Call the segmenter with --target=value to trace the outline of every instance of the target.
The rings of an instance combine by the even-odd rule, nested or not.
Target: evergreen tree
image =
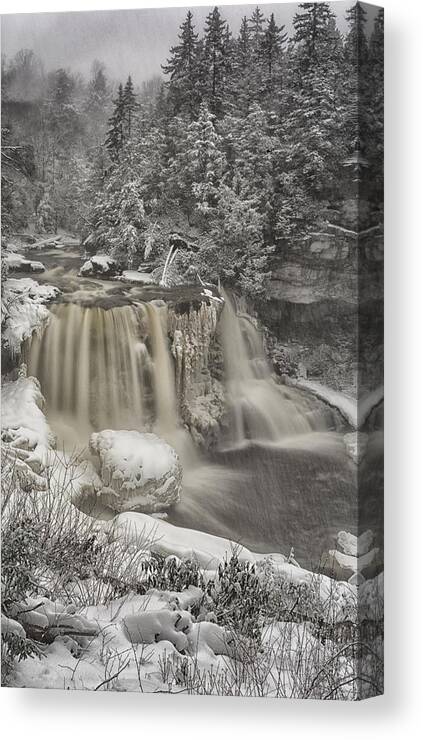
[[[230,33],[227,23],[223,20],[217,7],[206,17],[204,44],[202,56],[202,89],[203,99],[207,104],[211,113],[219,117],[223,116],[225,99],[231,67],[231,40]]]
[[[173,108],[174,116],[185,112],[192,121],[198,112],[199,98],[199,54],[198,35],[195,31],[192,12],[188,11],[186,18],[180,27],[179,44],[170,49],[171,58],[167,60],[167,64],[162,66],[164,73],[170,75],[168,83],[169,95]]]
[[[320,60],[320,51],[324,48],[327,41],[327,34],[328,28],[334,16],[327,3],[307,3],[299,3],[299,8],[301,12],[297,12],[293,19],[294,35],[294,41],[300,48],[301,67],[306,70],[312,65]]]
[[[124,144],[124,118],[125,112],[123,90],[122,84],[120,84],[118,88],[118,93],[117,98],[113,101],[114,107],[113,113],[108,122],[109,126],[105,143],[107,149],[112,160],[115,161],[119,158],[119,154]]]
[[[217,205],[219,187],[226,168],[226,160],[222,147],[222,140],[214,125],[214,117],[208,109],[206,103],[201,103],[198,121],[193,121],[186,130],[181,128],[178,136],[179,142],[176,153],[171,160],[169,170],[168,187],[186,213],[189,218],[196,216],[201,220],[211,215]]]
[[[123,117],[122,121],[124,136],[130,139],[132,133],[135,113],[139,109],[139,105],[136,94],[135,95],[131,76],[129,76],[123,90],[122,101],[123,113]]]
[[[273,95],[277,85],[280,80],[281,62],[283,47],[287,40],[287,34],[284,30],[284,26],[278,27],[275,21],[274,14],[272,13],[265,30],[262,45],[262,55],[266,73],[266,90],[268,94]]]
[[[143,252],[143,233],[148,224],[141,192],[142,162],[135,156],[135,152],[128,146],[121,151],[119,160],[113,167],[105,183],[104,191],[97,195],[91,219],[94,227],[93,236],[97,249],[103,249],[112,256],[132,267],[135,254]]]
[[[75,81],[65,69],[61,68],[54,72],[51,82],[53,97],[53,102],[59,105],[66,105],[71,104],[75,87]]]
[[[355,5],[346,12],[346,17],[349,29],[345,42],[345,53],[347,61],[361,69],[368,59],[368,44],[365,29],[367,21],[367,14],[359,1]]]
[[[379,70],[383,68],[384,50],[384,12],[383,8],[380,8],[375,19],[373,31],[370,38],[369,49],[369,58],[371,62],[376,64]]]
[[[250,19],[248,21],[248,25],[252,44],[253,54],[256,60],[260,58],[261,54],[264,32],[263,28],[264,22],[264,16],[258,5],[253,12]]]

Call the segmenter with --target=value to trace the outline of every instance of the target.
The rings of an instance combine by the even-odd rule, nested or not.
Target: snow
[[[107,255],[102,254],[98,254],[93,256],[83,264],[80,270],[80,275],[107,274],[114,273],[117,267],[116,260]]]
[[[134,271],[132,270],[125,270],[119,278],[121,281],[126,282],[146,284],[153,284],[154,282],[151,273]]]
[[[296,379],[289,379],[289,384],[312,393],[330,405],[338,409],[354,429],[357,429],[357,403],[356,399],[336,391],[323,385],[318,382],[302,378]]]
[[[362,427],[372,410],[382,402],[384,395],[383,385],[358,400],[352,397],[327,387],[317,381],[301,378],[287,378],[288,384],[312,393],[325,402],[338,409],[351,426],[356,430]]]
[[[124,634],[129,641],[133,643],[143,643],[150,644],[163,640],[167,640],[173,643],[178,651],[186,650],[188,646],[188,638],[186,634],[192,627],[192,622],[190,614],[186,611],[174,611],[166,609],[162,609],[157,611],[143,612],[130,616],[125,617],[122,622]]]
[[[52,439],[52,434],[43,411],[44,401],[37,379],[30,377],[22,377],[15,381],[4,381],[1,390],[1,429],[14,437],[10,445],[16,448],[23,445],[28,449],[43,451],[50,446]]]
[[[122,511],[136,509],[150,513],[165,508],[179,501],[182,481],[182,469],[177,452],[156,434],[122,430],[105,430],[91,435],[90,450],[94,455],[98,455],[100,476],[103,483],[103,490],[97,493],[102,502],[116,511]]]
[[[103,468],[103,473],[106,477],[113,471],[112,475],[117,478],[125,479],[125,486],[129,489],[133,489],[151,479],[158,480],[177,464],[178,457],[175,451],[155,434],[149,433],[141,433],[134,431],[124,431],[105,430],[91,435],[90,444],[91,450],[99,454]]]
[[[175,555],[182,559],[195,559],[201,567],[210,570],[216,570],[219,564],[226,558],[230,558],[233,552],[237,553],[239,560],[243,562],[255,562],[256,558],[250,551],[234,542],[214,535],[182,527],[177,527],[165,521],[152,518],[144,514],[128,512],[115,517],[106,527],[112,537],[135,543],[145,541],[146,533],[151,532],[151,552],[164,556]]]
[[[5,262],[11,271],[20,271],[41,272],[45,272],[45,267],[41,262],[28,260],[23,256],[19,254],[15,253],[6,254],[4,258]]]
[[[10,278],[5,281],[2,298],[3,312],[5,319],[5,326],[3,332],[3,339],[13,355],[19,355],[22,342],[31,337],[34,331],[39,331],[50,320],[50,313],[45,304],[55,299],[61,291],[57,288],[49,285],[41,285],[30,278]]]

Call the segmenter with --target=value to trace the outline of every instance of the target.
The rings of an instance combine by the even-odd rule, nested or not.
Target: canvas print
[[[383,9],[348,1],[5,15],[2,19],[1,194],[2,202],[2,486],[1,659],[3,687],[358,701],[383,692]]]

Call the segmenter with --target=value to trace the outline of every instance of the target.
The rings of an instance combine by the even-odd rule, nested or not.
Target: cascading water
[[[163,322],[166,308],[152,304],[125,305],[106,309],[93,306],[88,307],[73,303],[62,303],[53,308],[51,321],[41,337],[34,336],[29,347],[28,371],[39,379],[46,397],[49,419],[65,442],[71,440],[77,444],[86,443],[91,432],[107,428],[143,430],[155,420],[159,433],[170,433],[177,420],[173,372]],[[148,352],[147,341],[152,348]]]
[[[203,372],[217,318],[217,304],[183,315],[183,319],[168,316],[167,306],[161,301],[143,302],[137,298],[122,305],[122,297],[111,294],[107,297],[80,292],[72,297],[82,302],[64,302],[52,307],[52,317],[41,337],[33,336],[27,351],[28,372],[39,378],[47,403],[47,417],[61,444],[67,448],[86,447],[92,432],[108,428],[156,432],[174,446],[181,458],[184,474],[182,501],[167,512],[170,523],[229,537],[260,551],[286,551],[293,543],[294,531],[296,550],[306,562],[311,553],[319,557],[329,528],[325,519],[315,523],[320,511],[329,512],[337,532],[351,519],[353,481],[345,477],[345,449],[341,435],[316,433],[315,405],[293,389],[280,386],[273,380],[266,360],[261,337],[246,313],[238,316],[228,295],[221,317],[220,332],[225,362],[225,383],[229,420],[229,434],[222,434],[221,448],[207,455],[201,455],[178,417],[180,403],[195,403],[196,387],[208,396],[210,379],[205,383]],[[313,550],[310,544],[310,531],[315,532]],[[323,419],[319,427],[326,432],[328,428]]]
[[[244,316],[238,318],[230,296],[224,293],[225,303],[221,321],[221,334],[224,353],[227,399],[230,421],[231,441],[234,446],[241,446],[251,442],[278,442],[290,436],[311,433],[317,426],[309,405],[294,391],[284,386],[277,385],[272,378],[264,352],[262,339],[249,318]]]

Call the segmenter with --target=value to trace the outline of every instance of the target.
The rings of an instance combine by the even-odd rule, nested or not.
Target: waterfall
[[[225,301],[221,322],[221,333],[225,364],[226,388],[230,430],[230,444],[234,446],[242,446],[249,442],[277,442],[291,436],[310,433],[316,426],[309,404],[294,390],[278,385],[273,379],[265,356],[262,338],[248,316],[237,316],[231,297],[222,290]]]
[[[149,304],[119,306],[107,309],[96,307],[85,307],[75,303],[62,303],[52,308],[52,317],[42,336],[33,336],[28,349],[28,372],[39,379],[46,399],[49,419],[61,438],[78,444],[87,442],[91,433],[106,428],[143,430],[151,427],[156,419],[158,431],[170,432],[177,422],[176,403],[173,372],[164,325],[166,321],[166,307]]]
[[[168,319],[168,307],[161,301],[112,306],[63,303],[53,306],[51,319],[41,337],[33,335],[26,353],[29,373],[37,377],[46,398],[48,418],[60,441],[75,446],[86,445],[92,432],[109,428],[156,432],[174,446],[189,467],[199,461],[192,439],[179,421],[179,406],[190,406],[197,386],[206,395],[210,390],[211,379],[208,370],[208,352],[218,315],[215,307],[203,306],[199,311]],[[317,427],[326,428],[315,416],[316,412],[301,394],[274,381],[264,353],[262,338],[247,314],[237,315],[230,296],[226,295],[220,323],[225,369],[225,386],[230,434],[229,445],[237,447],[252,442],[275,443],[293,436],[308,433]],[[173,337],[173,344],[168,335],[169,327]]]

